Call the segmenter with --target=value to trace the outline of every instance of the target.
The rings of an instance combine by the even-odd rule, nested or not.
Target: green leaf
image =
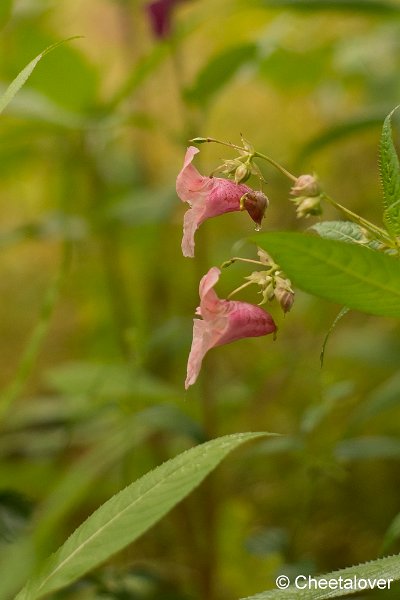
[[[47,54],[62,44],[76,38],[76,36],[59,42],[48,47],[38,55],[30,62],[26,66],[12,82],[4,93],[0,98],[0,114],[1,114],[30,76],[41,59]]]
[[[366,232],[362,227],[357,224],[350,221],[326,221],[322,222],[316,223],[309,228],[310,231],[315,231],[321,238],[330,239],[351,243],[362,244],[374,249],[379,249],[380,243],[375,240],[368,240]]]
[[[394,408],[398,408],[400,404],[400,373],[396,373],[386,380],[370,392],[356,410],[353,417],[353,421],[354,425],[361,425],[366,421],[375,417],[383,412],[387,411]]]
[[[320,237],[351,243],[364,242],[366,241],[365,234],[362,228],[358,225],[349,221],[327,221],[316,223],[310,227],[310,230],[315,231]]]
[[[18,597],[32,600],[68,585],[132,542],[153,525],[199,484],[222,460],[226,455],[244,442],[268,435],[264,433],[241,433],[222,437],[197,446],[164,463],[114,496],[97,510],[79,527],[47,562],[37,577],[30,581]]]
[[[391,317],[400,317],[400,261],[396,258],[365,247],[298,233],[267,233],[251,238],[256,244],[270,253],[297,287],[311,294],[366,313]]]
[[[2,0],[0,4],[0,28],[1,30],[8,20],[11,14],[13,2],[13,0]]]
[[[307,143],[301,150],[297,159],[298,162],[302,162],[305,158],[331,144],[363,131],[373,128],[382,126],[381,125],[384,115],[380,113],[376,114],[375,113],[350,119],[333,126],[325,130]]]
[[[392,521],[390,525],[385,534],[384,539],[382,544],[381,553],[385,553],[400,537],[400,512]]]
[[[351,438],[343,440],[337,444],[335,451],[335,455],[337,459],[345,461],[380,459],[400,459],[400,442],[397,438],[386,436],[365,436],[363,437]]]
[[[385,119],[382,131],[380,146],[380,171],[384,202],[384,211],[383,220],[389,232],[394,237],[400,236],[400,169],[399,160],[394,146],[392,137],[391,118],[394,112],[399,107],[396,107]]]
[[[186,96],[188,100],[195,104],[204,104],[210,101],[215,94],[231,79],[244,64],[254,60],[257,54],[257,46],[254,44],[242,44],[230,48],[213,57],[210,61],[200,72],[192,88],[186,91]]]
[[[400,579],[400,555],[394,555],[343,569],[320,576],[316,578],[318,580],[325,579],[329,581],[333,580],[339,582],[340,577],[344,580],[356,577],[359,579],[370,579],[371,583],[375,580],[382,579],[396,581]],[[277,589],[264,592],[241,600],[323,600],[345,596],[358,592],[360,590],[354,589],[324,589],[300,589],[290,586],[289,588],[281,590]]]
[[[380,14],[396,14],[400,13],[400,7],[394,3],[382,0],[256,0],[256,4],[260,4],[266,8],[285,8],[304,11],[323,10],[356,11]]]

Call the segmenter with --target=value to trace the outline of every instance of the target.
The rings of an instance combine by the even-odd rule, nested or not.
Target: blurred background
[[[399,2],[304,0],[68,0],[2,0],[0,11],[0,82],[3,90],[33,57],[55,41],[81,35],[46,55],[0,119],[0,293],[0,386],[0,552],[4,557],[20,534],[33,528],[38,532],[37,555],[7,571],[11,587],[20,585],[31,561],[48,555],[101,503],[145,472],[194,444],[230,432],[266,430],[286,435],[246,447],[225,462],[216,474],[127,551],[54,598],[99,598],[185,600],[229,600],[273,588],[276,574],[321,573],[399,551],[400,418],[399,323],[350,312],[340,321],[328,341],[322,370],[319,359],[324,339],[340,308],[298,292],[293,310],[283,318],[277,305],[270,309],[279,327],[279,336],[247,340],[210,351],[197,384],[187,392],[183,389],[199,280],[208,269],[238,254],[256,259],[255,247],[245,241],[255,230],[247,214],[235,213],[206,222],[196,236],[196,258],[183,259],[180,247],[184,207],[175,194],[175,183],[189,138],[207,135],[239,144],[240,134],[295,173],[317,172],[326,191],[339,202],[379,224],[381,209],[377,149],[383,117],[400,101],[400,6]],[[263,230],[304,230],[316,220],[298,221],[288,199],[289,181],[263,164],[270,203]],[[206,175],[232,153],[221,146],[203,145],[195,164]],[[235,264],[222,275],[217,292],[225,298],[253,269]],[[260,299],[252,289],[237,298],[255,303]],[[322,218],[340,218],[329,207]]]

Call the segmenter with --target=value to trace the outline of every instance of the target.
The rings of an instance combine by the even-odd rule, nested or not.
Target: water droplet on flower
[[[256,224],[255,228],[255,232],[256,230],[257,232],[261,230],[262,229],[261,224]]]

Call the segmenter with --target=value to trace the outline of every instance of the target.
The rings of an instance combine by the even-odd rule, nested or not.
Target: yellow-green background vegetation
[[[191,445],[227,433],[265,430],[286,435],[246,447],[227,461],[215,475],[139,541],[78,584],[54,597],[189,600],[231,600],[273,587],[277,573],[319,573],[375,558],[383,551],[399,551],[398,542],[384,537],[400,506],[400,428],[399,325],[396,321],[349,312],[330,335],[322,370],[318,361],[324,338],[340,307],[298,292],[293,310],[283,318],[277,306],[270,308],[279,326],[279,336],[246,340],[210,351],[197,384],[186,393],[183,388],[200,276],[237,253],[255,258],[255,249],[244,240],[255,232],[246,214],[234,213],[206,222],[196,236],[196,258],[183,259],[180,248],[184,207],[175,194],[175,182],[189,137],[210,136],[239,143],[241,133],[257,147],[297,173],[316,171],[331,197],[378,224],[382,210],[377,157],[380,128],[385,115],[400,101],[400,4],[380,2],[185,0],[175,6],[171,35],[160,41],[153,36],[143,0],[16,0],[5,7],[0,38],[0,82],[4,89],[25,65],[48,45],[71,36],[82,36],[55,49],[43,58],[28,81],[0,118],[0,345],[1,349],[0,550],[6,556],[10,544],[39,513],[53,510],[53,520],[41,539],[38,557],[53,551],[82,520],[110,496],[147,471]],[[316,220],[298,221],[289,199],[289,182],[271,168],[262,166],[270,203],[263,230],[303,230]],[[206,174],[233,154],[221,146],[203,145],[195,164]],[[223,272],[218,291],[223,298],[252,271],[238,264]],[[68,469],[77,475],[53,506],[45,502]],[[113,435],[123,435],[124,450],[109,450]],[[255,304],[260,299],[252,289],[240,297]],[[323,219],[339,218],[333,209],[327,207]],[[92,464],[74,471],[94,451]]]

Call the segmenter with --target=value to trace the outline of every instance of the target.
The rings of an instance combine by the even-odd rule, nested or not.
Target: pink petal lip
[[[276,326],[270,314],[259,307],[245,302],[224,300],[219,298],[213,288],[218,281],[221,273],[217,267],[212,267],[202,279],[199,286],[200,298],[200,306],[195,313],[203,318],[193,320],[193,339],[188,361],[185,385],[186,389],[195,382],[199,374],[204,356],[211,348],[226,344],[247,337],[256,337],[275,332]]]

